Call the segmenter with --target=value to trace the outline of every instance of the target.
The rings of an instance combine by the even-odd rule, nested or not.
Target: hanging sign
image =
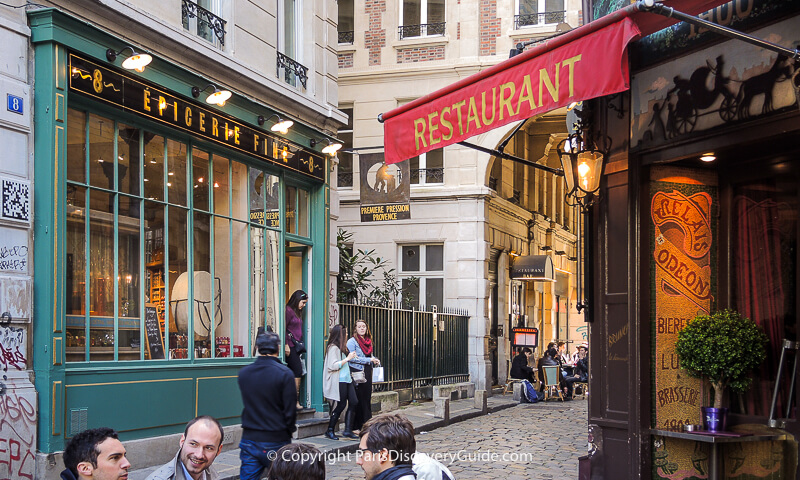
[[[204,107],[201,103],[189,100],[151,83],[80,57],[70,53],[69,58],[69,91],[84,95],[122,109],[188,132],[198,137],[223,145],[286,169],[295,171],[322,181],[325,181],[325,166],[327,160],[324,156],[264,131],[246,125],[232,116]]]
[[[383,153],[360,155],[361,189],[361,204],[360,209],[362,222],[401,220],[410,219],[410,171],[409,162],[390,165],[383,162]]]

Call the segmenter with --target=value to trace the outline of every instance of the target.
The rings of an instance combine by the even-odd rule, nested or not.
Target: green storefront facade
[[[296,124],[288,135],[275,134],[257,120],[279,112],[259,100],[236,94],[236,71],[230,74],[233,97],[221,107],[204,103],[208,90],[194,99],[191,87],[209,85],[209,80],[158,57],[142,73],[119,68],[124,56],[110,62],[106,50],[119,51],[129,43],[56,9],[29,11],[35,65],[34,230],[34,291],[33,364],[38,401],[38,451],[43,454],[60,451],[72,435],[86,428],[109,426],[118,430],[125,441],[178,433],[188,420],[203,413],[217,417],[226,425],[238,424],[242,405],[236,380],[239,368],[251,362],[256,329],[268,324],[283,332],[285,301],[294,289],[304,288],[311,298],[305,315],[309,370],[300,401],[322,410],[321,373],[327,308],[329,188],[330,159],[308,144],[327,135],[314,126]]]

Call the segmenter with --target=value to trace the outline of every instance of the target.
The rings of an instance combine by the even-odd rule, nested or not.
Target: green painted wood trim
[[[108,48],[119,50],[131,43],[123,39],[100,30],[92,25],[54,8],[46,8],[27,12],[31,28],[31,38],[33,43],[54,42],[99,60],[104,64],[108,64],[105,53]],[[269,125],[259,126],[256,120],[260,114],[268,118],[274,113],[295,120],[295,125],[282,137],[310,149],[310,139],[332,138],[316,127],[303,123],[289,112],[278,111],[268,105],[256,102],[233,91],[234,95],[221,110],[259,129],[269,131]],[[192,86],[204,86],[211,82],[206,78],[197,75],[159,57],[158,52],[147,52],[153,54],[153,62],[138,76],[154,82],[189,98]],[[319,153],[324,145],[319,143],[315,150]],[[134,44],[137,50],[147,50]],[[118,57],[117,66],[122,61]]]
[[[34,246],[35,258],[33,275],[36,280],[33,284],[33,365],[35,373],[35,384],[39,398],[37,447],[38,451],[51,452],[63,448],[63,419],[60,414],[61,390],[64,384],[64,352],[60,350],[60,358],[54,358],[53,345],[56,341],[64,342],[63,265],[58,259],[63,257],[66,244],[63,226],[65,188],[66,116],[66,91],[65,50],[52,43],[38,43],[34,45],[36,88],[33,107],[37,117],[34,123],[34,176],[36,183],[34,190]]]

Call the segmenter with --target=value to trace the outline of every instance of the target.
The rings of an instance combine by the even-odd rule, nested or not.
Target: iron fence
[[[469,381],[468,360],[468,330],[469,314],[460,310],[447,310],[435,313],[431,311],[344,304],[339,304],[341,322],[352,335],[357,319],[365,320],[370,327],[375,345],[373,355],[380,359],[384,368],[384,382],[373,384],[373,391],[385,391],[410,389],[413,399],[431,398],[433,386],[464,382]]]
[[[554,12],[549,12],[515,15],[514,18],[515,30],[519,29],[522,27],[535,25],[554,24],[565,22],[565,11],[552,11]]]

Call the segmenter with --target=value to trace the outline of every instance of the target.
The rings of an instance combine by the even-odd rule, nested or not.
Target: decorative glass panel
[[[294,187],[287,187],[286,202],[286,210],[287,232],[290,233],[297,233],[296,215],[297,205],[297,189]]]
[[[248,167],[241,163],[237,162],[232,162],[232,178],[231,182],[232,194],[232,214],[233,218],[244,221],[249,221],[248,191],[249,187],[248,176]]]
[[[117,309],[119,320],[119,327],[118,331],[119,339],[119,360],[140,360],[141,345],[139,331],[139,321],[142,311],[140,303],[141,284],[140,279],[140,211],[142,201],[137,198],[119,195],[118,222],[118,288],[119,300]]]
[[[143,165],[143,169],[144,195],[146,199],[164,201],[165,153],[165,146],[163,137],[145,133],[145,143]]]
[[[122,124],[119,124],[118,128],[117,147],[117,162],[118,188],[119,192],[135,195],[139,195],[140,191],[140,133],[139,129]]]
[[[212,189],[214,201],[214,213],[226,216],[230,216],[229,193],[229,188],[230,184],[228,180],[229,172],[229,161],[223,157],[215,155],[213,158],[213,187]]]
[[[297,221],[298,229],[298,234],[305,237],[309,237],[309,194],[307,190],[298,189],[298,217]]]
[[[90,297],[89,302],[91,323],[88,341],[90,346],[90,360],[113,360],[113,348],[114,344],[113,329],[113,323],[115,299],[114,290],[114,198],[112,194],[94,190],[90,194],[90,243],[89,247],[90,255]]]
[[[92,114],[89,121],[89,148],[90,170],[90,183],[94,186],[110,190],[114,190],[114,122],[110,119]]]
[[[167,322],[169,322],[169,345],[171,358],[188,358],[190,314],[189,301],[189,285],[190,281],[188,271],[188,240],[187,236],[188,226],[188,217],[186,209],[169,206],[168,211],[168,237],[167,280],[169,299]]]
[[[188,147],[184,144],[170,139],[167,146],[168,164],[167,179],[168,201],[173,204],[187,206],[187,155]]]
[[[195,148],[192,155],[193,162],[192,177],[193,207],[200,210],[209,211],[209,206],[210,187],[209,184],[209,169],[210,161],[208,153]]]

